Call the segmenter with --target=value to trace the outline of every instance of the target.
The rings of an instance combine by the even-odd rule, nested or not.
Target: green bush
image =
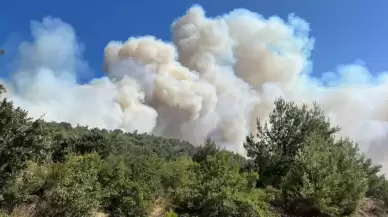
[[[201,152],[202,158],[197,158],[198,162],[192,162],[186,161],[186,163],[177,162],[180,166],[178,171],[190,174],[182,176],[186,179],[179,180],[179,184],[172,192],[172,203],[176,206],[175,211],[181,216],[231,217],[244,216],[254,217],[255,216],[269,216],[273,215],[267,204],[265,193],[261,190],[255,188],[255,182],[258,177],[257,173],[240,173],[241,165],[241,157],[236,156],[229,152],[225,151],[221,151],[212,155]],[[195,177],[197,178],[189,180],[187,177]],[[187,165],[186,169],[182,169],[183,165]]]
[[[11,217],[6,213],[8,212],[0,211],[0,217]]]
[[[385,176],[379,174],[381,169],[381,165],[373,165],[371,159],[364,156],[363,155],[362,163],[363,161],[363,166],[366,172],[368,180],[368,189],[366,193],[366,196],[380,200],[384,203],[387,208],[388,206],[388,182]]]
[[[174,211],[170,210],[164,217],[178,217],[178,216]]]
[[[335,142],[334,135],[340,128],[332,127],[322,110],[315,104],[310,110],[307,105],[298,106],[294,103],[280,99],[275,102],[275,107],[269,117],[268,122],[263,125],[258,121],[258,130],[257,139],[252,136],[248,137],[245,146],[248,152],[248,156],[253,159],[253,169],[259,172],[262,186],[273,186],[280,189],[282,196],[273,196],[272,200],[285,206],[288,210],[295,211],[302,215],[313,216],[317,215],[340,216],[352,213],[365,194],[369,182],[366,170],[372,168],[365,165],[364,160],[355,144],[346,138]]]
[[[61,216],[65,217],[92,216],[94,211],[98,211],[102,197],[100,184],[98,181],[98,177],[101,167],[101,158],[96,154],[89,154],[81,156],[69,156],[67,160],[63,163],[53,164],[51,168],[51,172],[46,181],[44,188],[44,194],[42,200],[39,205],[39,215],[47,217]]]
[[[52,140],[49,130],[44,126],[43,121],[39,120],[33,121],[29,118],[27,118],[27,112],[19,108],[14,108],[13,104],[5,99],[0,102],[0,183],[0,198],[1,196],[2,187],[6,185],[7,182],[11,181],[18,172],[27,166],[27,161],[35,161],[40,163],[44,163],[48,161],[50,157],[50,151]],[[0,85],[0,95],[2,89]]]
[[[341,140],[337,142],[328,141],[319,136],[311,135],[305,142],[304,147],[298,155],[291,169],[282,181],[281,188],[287,204],[294,211],[301,214],[315,216],[320,215],[333,216],[345,216],[353,213],[361,199],[362,199],[367,189],[367,181],[365,172],[360,161],[361,157],[355,144],[347,140]]]
[[[130,168],[126,166],[124,158],[111,156],[107,160],[104,164],[100,174],[100,182],[104,191],[103,206],[106,212],[113,216],[119,216],[139,217],[146,216],[148,203],[146,194],[144,188],[145,186],[137,183],[133,181],[132,177],[132,172]]]
[[[7,209],[10,213],[17,205],[22,204],[35,204],[39,202],[43,196],[44,192],[44,186],[51,171],[50,165],[46,165],[40,166],[33,162],[27,162],[27,168],[19,172],[14,181],[8,183],[4,186],[3,195],[3,208]]]
[[[46,217],[63,216],[65,217],[90,216],[99,208],[102,196],[100,186],[98,182],[98,176],[101,165],[101,161],[98,155],[94,154],[79,156],[69,156],[65,162],[43,166],[39,166],[33,163],[25,170],[20,174],[14,183],[7,185],[5,193],[5,199],[13,206],[8,209],[12,210],[16,204],[36,204],[38,216]]]

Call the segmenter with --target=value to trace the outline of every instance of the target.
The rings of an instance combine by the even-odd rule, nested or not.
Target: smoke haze
[[[388,72],[373,76],[363,64],[338,65],[336,71],[324,74],[321,79],[315,79],[310,76],[312,65],[310,54],[314,46],[314,39],[309,36],[309,23],[291,14],[286,21],[276,17],[265,18],[247,10],[239,9],[215,18],[206,17],[203,8],[194,6],[172,24],[172,42],[162,41],[152,36],[130,38],[126,41],[112,41],[107,44],[104,53],[104,77],[94,79],[87,84],[77,84],[77,78],[89,68],[82,56],[83,48],[71,26],[55,18],[45,18],[41,23],[33,22],[31,26],[33,41],[20,44],[20,56],[17,60],[19,68],[4,83],[8,90],[7,97],[17,105],[27,110],[32,117],[39,117],[45,114],[44,119],[51,121],[65,121],[74,125],[78,124],[101,128],[144,132],[187,140],[195,144],[201,144],[208,135],[221,147],[244,154],[243,143],[247,135],[255,130],[257,117],[265,120],[272,108],[274,100],[280,96],[298,103],[317,101],[334,123],[342,127],[341,135],[350,137],[359,142],[362,149],[377,163],[385,164],[388,151],[386,143],[388,136]],[[383,172],[388,173],[388,163]]]

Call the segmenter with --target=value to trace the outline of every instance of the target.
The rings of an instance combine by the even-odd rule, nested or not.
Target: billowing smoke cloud
[[[247,135],[255,130],[256,118],[265,119],[272,108],[274,100],[280,96],[300,103],[317,101],[327,113],[334,123],[342,127],[341,135],[351,137],[360,143],[362,150],[366,152],[378,163],[386,162],[388,147],[385,143],[388,135],[388,97],[388,73],[382,73],[375,78],[363,64],[340,65],[335,72],[325,73],[321,79],[314,79],[308,74],[311,70],[310,54],[315,40],[309,36],[309,24],[300,18],[292,15],[285,21],[277,17],[266,19],[258,14],[245,10],[235,10],[228,14],[215,18],[206,17],[202,8],[195,5],[182,17],[176,20],[172,26],[172,42],[165,42],[151,36],[131,38],[124,42],[112,41],[105,47],[103,68],[106,73],[106,77],[94,79],[89,84],[77,85],[77,77],[88,68],[87,64],[82,58],[83,45],[78,42],[74,31],[71,26],[57,19],[50,18],[44,19],[42,23],[33,23],[32,28],[33,42],[25,42],[20,47],[20,67],[6,84],[9,89],[8,97],[35,117],[44,116],[47,120],[62,121],[102,128],[145,132],[187,140],[195,144],[201,144],[208,135],[222,147],[244,154],[243,143]]]

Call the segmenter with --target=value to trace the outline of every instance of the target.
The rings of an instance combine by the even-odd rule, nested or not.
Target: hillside
[[[386,210],[388,199],[388,183],[385,177],[377,175],[381,167],[372,165],[371,160],[360,154],[356,144],[350,139],[335,139],[334,134],[340,129],[331,125],[317,105],[312,109],[279,99],[275,103],[275,107],[267,124],[258,123],[258,138],[248,137],[245,146],[250,160],[227,151],[217,149],[215,144],[210,140],[205,141],[203,147],[195,147],[186,142],[133,132],[125,133],[119,130],[111,131],[100,129],[91,129],[82,126],[74,127],[67,123],[51,123],[27,118],[27,112],[13,106],[12,102],[5,100],[0,104],[0,204],[2,211],[1,216],[26,217],[83,216],[174,217],[222,217],[329,216],[382,217],[387,215]]]

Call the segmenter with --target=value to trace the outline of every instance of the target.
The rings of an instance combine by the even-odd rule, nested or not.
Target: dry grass
[[[96,212],[94,216],[95,217],[108,217],[109,215],[102,212]]]
[[[155,201],[151,207],[151,211],[148,216],[149,217],[161,217],[165,216],[165,215],[168,211],[171,206],[171,204],[166,200],[161,198],[156,200]]]
[[[11,214],[10,217],[37,217],[36,205],[32,204],[28,204],[30,205],[22,205],[15,208]]]
[[[37,214],[36,206],[32,204],[33,205],[24,205],[16,207],[9,216],[12,217],[39,217]],[[107,217],[110,216],[102,212],[96,212],[94,215],[94,217]]]
[[[381,201],[369,198],[365,198],[361,204],[360,205],[357,211],[354,215],[353,217],[388,217],[387,211],[388,211],[385,207],[383,202]]]
[[[171,205],[167,200],[163,199],[158,199],[156,200],[155,200],[151,207],[150,212],[148,216],[151,217],[163,217],[168,211],[170,207],[171,209]],[[22,205],[15,208],[9,216],[12,217],[39,217],[38,214],[37,209],[35,204],[30,204],[28,205]],[[101,212],[95,212],[94,217],[109,217],[109,215],[105,213]]]

